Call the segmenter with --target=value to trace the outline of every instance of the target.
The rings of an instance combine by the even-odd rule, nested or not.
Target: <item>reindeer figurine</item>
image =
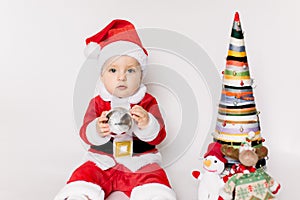
[[[221,150],[224,155],[240,161],[240,163],[232,168],[234,169],[231,173],[228,180],[225,184],[223,190],[220,194],[224,200],[254,200],[275,199],[275,195],[280,188],[280,184],[276,182],[273,178],[266,173],[262,167],[257,169],[254,167],[259,160],[267,156],[269,150],[264,146],[253,148],[251,145],[251,140],[253,137],[253,133],[249,133],[249,135],[246,139],[242,144],[239,149],[232,147],[228,145],[222,145]]]

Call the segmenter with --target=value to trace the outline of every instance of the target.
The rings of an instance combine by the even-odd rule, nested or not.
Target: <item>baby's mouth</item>
[[[118,88],[116,89],[123,90],[127,89],[127,86],[123,85],[121,85],[116,87]]]

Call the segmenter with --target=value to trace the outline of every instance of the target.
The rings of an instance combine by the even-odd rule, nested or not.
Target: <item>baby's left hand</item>
[[[133,119],[136,121],[138,128],[142,129],[146,128],[149,123],[149,115],[147,111],[142,107],[138,105],[136,105],[132,107],[130,111],[131,114]]]

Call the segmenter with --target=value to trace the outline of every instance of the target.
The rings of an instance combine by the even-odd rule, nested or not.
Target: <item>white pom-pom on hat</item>
[[[87,58],[98,58],[98,57],[100,53],[100,45],[98,43],[94,42],[89,42],[91,43],[87,44],[84,50],[84,53]]]

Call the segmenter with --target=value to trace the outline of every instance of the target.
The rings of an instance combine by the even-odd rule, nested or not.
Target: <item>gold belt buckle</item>
[[[114,141],[114,157],[117,158],[128,156],[132,156],[133,143],[132,140],[128,140],[130,141]]]

